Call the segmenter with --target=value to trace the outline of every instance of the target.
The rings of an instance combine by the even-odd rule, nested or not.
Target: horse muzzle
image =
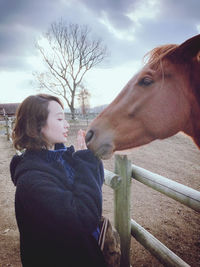
[[[94,154],[98,157],[102,159],[108,159],[112,156],[114,147],[111,141],[111,138],[107,137],[103,134],[102,135],[97,135],[97,134],[94,130],[90,129],[87,133],[85,137],[85,141],[88,148],[89,149],[94,152]]]

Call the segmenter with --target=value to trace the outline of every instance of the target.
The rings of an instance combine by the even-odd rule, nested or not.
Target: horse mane
[[[200,66],[199,64],[194,65],[192,60],[188,60],[186,59],[194,57],[199,50],[200,40],[200,35],[198,35],[188,40],[183,44],[182,45],[172,44],[168,44],[159,46],[153,49],[146,54],[145,53],[144,59],[148,59],[143,63],[150,65],[153,69],[157,70],[161,69],[161,70],[163,74],[163,70],[162,61],[165,58],[171,59],[170,60],[175,63],[180,63],[184,64],[187,69],[186,68],[186,73],[189,75],[190,79],[190,84],[192,89],[196,96],[198,102],[200,107],[200,77],[199,72]],[[173,53],[179,46],[178,52]],[[194,38],[196,40],[197,38],[197,42],[194,42]]]
[[[155,48],[150,51],[146,54],[145,53],[144,59],[147,59],[145,63],[151,65],[152,68],[157,69],[160,67],[162,59],[168,55],[178,47],[180,45],[172,44],[168,44],[166,45],[162,45]]]

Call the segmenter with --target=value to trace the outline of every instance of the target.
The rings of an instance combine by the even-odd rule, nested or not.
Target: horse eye
[[[148,77],[146,77],[142,78],[139,82],[139,85],[144,86],[148,86],[152,84],[153,82],[152,78]]]

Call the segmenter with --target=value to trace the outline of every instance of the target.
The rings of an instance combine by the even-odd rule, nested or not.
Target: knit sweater
[[[66,149],[62,146],[56,147],[56,151],[45,150],[35,151],[27,151],[20,156],[14,156],[10,165],[11,176],[13,181],[16,186],[15,205],[16,218],[20,234],[20,248],[23,267],[67,267],[86,266],[96,267],[105,266],[104,258],[93,235],[99,224],[102,211],[102,194],[101,190],[104,176],[102,162],[96,158],[90,150],[83,150],[75,152],[73,146]]]

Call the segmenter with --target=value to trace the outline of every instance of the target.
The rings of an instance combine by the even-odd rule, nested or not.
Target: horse
[[[157,139],[163,139],[172,136],[181,131],[190,136],[198,147],[200,147],[200,34],[187,40],[180,45],[174,44],[163,45],[155,48],[148,53],[148,59],[144,66],[125,86],[119,94],[90,124],[86,134],[85,140],[87,147],[95,153],[99,157],[103,159],[109,159],[115,151],[125,150],[147,144]]]

